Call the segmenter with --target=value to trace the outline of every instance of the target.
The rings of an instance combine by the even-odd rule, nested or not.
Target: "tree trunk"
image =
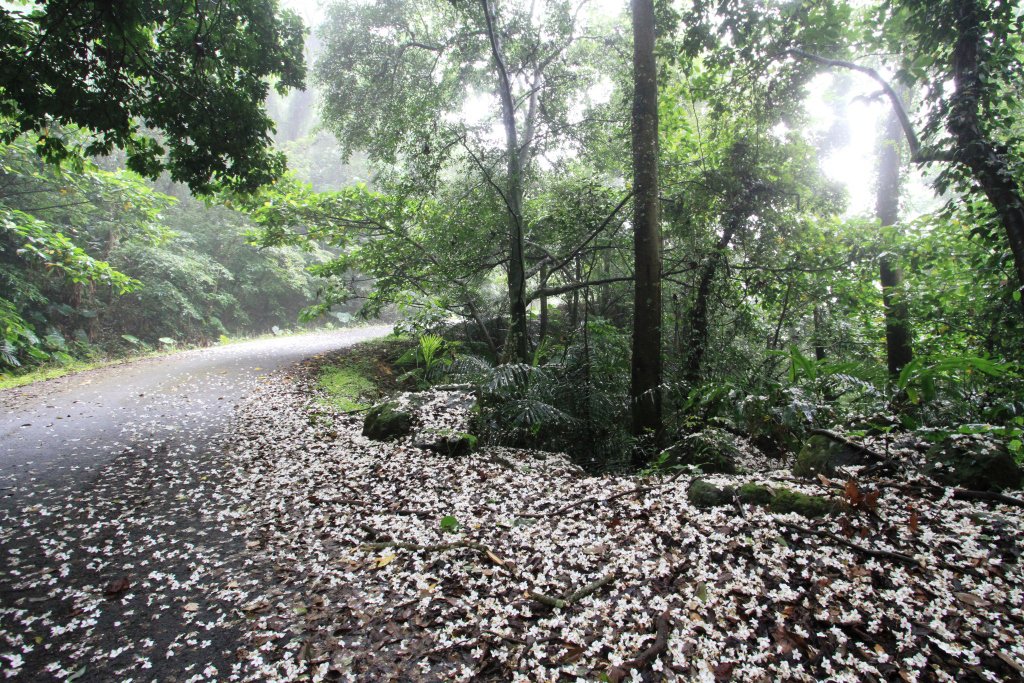
[[[724,258],[724,253],[729,244],[739,222],[737,219],[729,219],[713,252],[703,266],[693,305],[689,312],[688,329],[688,344],[685,374],[687,382],[693,387],[700,383],[702,362],[706,350],[709,334],[708,308],[712,285],[720,263]]]
[[[540,298],[540,320],[538,338],[538,347],[542,344],[547,334],[549,323],[549,313],[548,298],[546,294],[542,294]],[[542,266],[540,273],[540,283],[542,293],[547,286],[548,278],[547,266]]]
[[[950,99],[950,109],[947,119],[947,127],[958,143],[954,160],[967,166],[997,213],[1004,227],[1014,261],[1018,291],[1024,288],[1024,197],[1014,178],[1005,155],[983,132],[979,118],[979,102],[983,85],[979,71],[979,47],[983,38],[977,0],[956,0],[954,7],[957,36],[952,55],[952,69],[956,91]],[[1024,306],[1024,295],[1019,300]]]
[[[913,358],[908,310],[902,289],[903,275],[894,257],[884,252],[879,258],[880,278],[882,289],[886,334],[887,367],[891,378],[896,379],[902,370]],[[902,138],[900,122],[894,113],[889,113],[880,142],[878,183],[876,199],[876,214],[883,228],[895,225],[898,221],[901,178],[901,160],[900,147]]]
[[[501,102],[502,118],[506,141],[507,170],[505,200],[508,216],[509,257],[507,281],[509,297],[510,325],[503,355],[522,363],[528,362],[527,328],[526,321],[526,284],[523,242],[523,227],[522,210],[524,190],[523,185],[523,165],[519,147],[514,98],[511,84],[504,58],[491,0],[481,0],[486,20],[487,31],[498,76],[498,89]]]
[[[820,362],[827,358],[827,352],[822,340],[824,323],[824,312],[821,306],[815,306],[813,312],[814,351],[816,360]]]
[[[654,52],[655,36],[653,0],[631,0],[634,43],[634,93],[632,113],[632,149],[633,153],[635,278],[631,376],[632,430],[635,436],[653,433],[656,439],[660,437],[662,427],[661,382],[662,369],[661,346],[661,247],[658,175],[658,107],[657,70]],[[635,465],[645,465],[645,456],[638,454]]]

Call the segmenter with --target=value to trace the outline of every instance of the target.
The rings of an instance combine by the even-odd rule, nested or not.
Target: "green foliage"
[[[441,519],[439,524],[441,531],[448,533],[456,533],[460,525],[458,521],[453,515],[447,515]]]
[[[44,159],[80,170],[82,157],[110,154],[116,147],[126,152],[128,168],[154,179],[166,167],[174,180],[186,183],[195,191],[208,191],[216,186],[253,188],[278,176],[283,169],[283,157],[268,148],[272,123],[262,109],[272,79],[280,91],[303,85],[303,25],[294,13],[279,11],[274,0],[223,0],[207,10],[185,0],[155,3],[138,0],[117,3],[86,1],[0,6],[0,118],[0,141],[10,143],[26,132],[35,132],[34,147]],[[85,140],[67,130],[75,125],[91,132]],[[157,140],[150,131],[162,131],[164,138]]]
[[[494,365],[476,356],[462,353],[450,369],[453,380],[472,384],[478,397],[477,433],[487,442],[565,452],[584,468],[596,472],[626,469],[634,442],[628,431],[628,376],[623,370],[628,367],[628,342],[625,334],[604,322],[598,320],[589,322],[586,333],[575,335],[564,343],[551,343],[538,356],[536,364],[509,363]]]
[[[419,388],[426,388],[442,379],[456,359],[457,343],[445,341],[439,334],[424,334],[419,336],[417,345],[401,356],[396,363],[400,366],[414,364],[416,366],[398,378],[401,381],[412,379]]]
[[[244,216],[228,209],[206,205],[188,197],[178,185],[166,188],[183,196],[178,200],[157,191],[129,171],[106,170],[90,160],[80,159],[76,170],[45,165],[35,154],[33,137],[0,146],[0,308],[3,336],[0,345],[0,367],[14,367],[86,357],[105,351],[142,350],[171,338],[179,344],[205,342],[229,332],[257,331],[294,320],[295,312],[315,297],[316,279],[304,271],[307,265],[324,260],[323,252],[283,247],[257,251],[244,242],[250,226]]]

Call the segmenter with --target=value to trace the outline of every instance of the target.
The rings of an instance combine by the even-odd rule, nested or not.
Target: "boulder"
[[[369,438],[380,441],[388,441],[406,436],[412,431],[412,414],[401,407],[397,402],[389,401],[373,407],[369,410],[364,420],[362,435]]]
[[[863,465],[869,462],[868,456],[862,451],[852,448],[848,445],[822,435],[817,434],[812,436],[805,442],[798,455],[792,471],[795,476],[807,478],[812,478],[819,474],[831,477],[835,475],[837,468],[852,465]]]
[[[1020,488],[1024,479],[1024,474],[1009,451],[1001,443],[981,437],[965,435],[953,435],[929,449],[923,473],[942,484],[974,490],[999,492],[1003,490]]]
[[[731,504],[735,491],[730,487],[719,487],[712,484],[701,479],[697,479],[692,482],[688,488],[687,495],[689,502],[696,507],[701,508],[708,508],[727,505]]]
[[[684,437],[666,451],[668,455],[664,465],[667,469],[679,466],[695,466],[705,473],[715,473],[734,474],[736,470],[736,462],[741,454],[731,434],[717,428],[707,428],[701,431]]]

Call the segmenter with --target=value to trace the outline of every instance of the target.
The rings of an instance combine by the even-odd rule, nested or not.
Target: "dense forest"
[[[338,254],[320,272],[333,274],[331,295],[346,301],[355,272],[373,281],[364,312],[399,303],[411,325],[460,341],[448,380],[492,385],[485,425],[498,441],[568,451],[593,468],[643,466],[680,436],[702,431],[713,441],[739,431],[775,454],[794,449],[809,428],[842,424],[859,431],[916,431],[938,441],[953,431],[987,435],[1021,457],[1021,316],[1021,13],[1011,2],[658,3],[641,26],[641,15],[568,3],[502,5],[397,2],[331,5],[321,29],[313,71],[323,127],[335,134],[345,153],[365,155],[374,170],[372,181],[325,193],[288,180],[267,188],[251,206],[262,246],[328,245]],[[873,212],[849,212],[844,188],[823,173],[821,161],[848,136],[856,84],[878,113]],[[825,129],[807,110],[812,94],[825,98],[833,116]]]
[[[49,369],[114,356],[201,346],[0,392],[0,558],[0,673],[19,680],[802,681],[998,681],[1024,677],[1024,521],[1024,13],[1018,0],[485,0],[29,0],[0,4],[0,385],[32,382]],[[389,322],[339,331],[354,320]],[[245,345],[227,341],[272,332]]]
[[[239,38],[227,21],[197,18],[193,37],[176,27],[173,41],[150,41],[144,17],[131,16],[148,56],[126,34],[109,43],[119,9],[79,19],[98,35],[76,34],[52,17],[5,23],[3,171],[3,364],[9,368],[110,349],[209,341],[244,331],[265,331],[356,310],[369,317],[397,307],[410,329],[440,331],[452,341],[446,381],[487,381],[496,388],[484,423],[496,440],[570,452],[597,468],[643,466],[680,436],[713,427],[749,435],[773,453],[792,449],[806,429],[842,423],[853,429],[985,434],[1021,456],[1024,240],[1021,192],[1021,12],[1011,2],[696,2],[622,8],[560,2],[518,4],[394,1],[332,4],[309,40],[289,12]],[[850,212],[844,187],[823,173],[821,160],[848,137],[856,84],[878,115],[873,212]],[[64,37],[70,47],[104,39],[111,52],[65,52],[53,45],[19,54],[34,30]],[[807,111],[809,96],[823,97],[832,119],[826,128]],[[204,105],[226,110],[219,123],[202,119]],[[187,106],[171,98],[201,89],[209,91]],[[256,48],[268,31],[276,35],[277,52]],[[286,92],[303,83],[305,61],[312,62],[309,90]],[[105,87],[124,89],[121,102],[104,101]],[[101,67],[107,87],[84,76]],[[178,87],[160,69],[181,71]]]

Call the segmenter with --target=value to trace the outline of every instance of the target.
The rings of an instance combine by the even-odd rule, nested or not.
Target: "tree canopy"
[[[279,10],[276,0],[228,0],[213,2],[131,0],[105,1],[59,0],[0,6],[0,139],[10,143],[25,133],[33,133],[36,148],[46,160],[58,162],[125,149],[129,169],[152,178],[166,167],[174,179],[201,193],[222,186],[250,190],[277,177],[285,169],[282,155],[270,149],[272,122],[262,108],[272,83],[280,91],[303,85],[303,25],[294,13]],[[67,134],[70,126],[91,132],[85,139]]]

